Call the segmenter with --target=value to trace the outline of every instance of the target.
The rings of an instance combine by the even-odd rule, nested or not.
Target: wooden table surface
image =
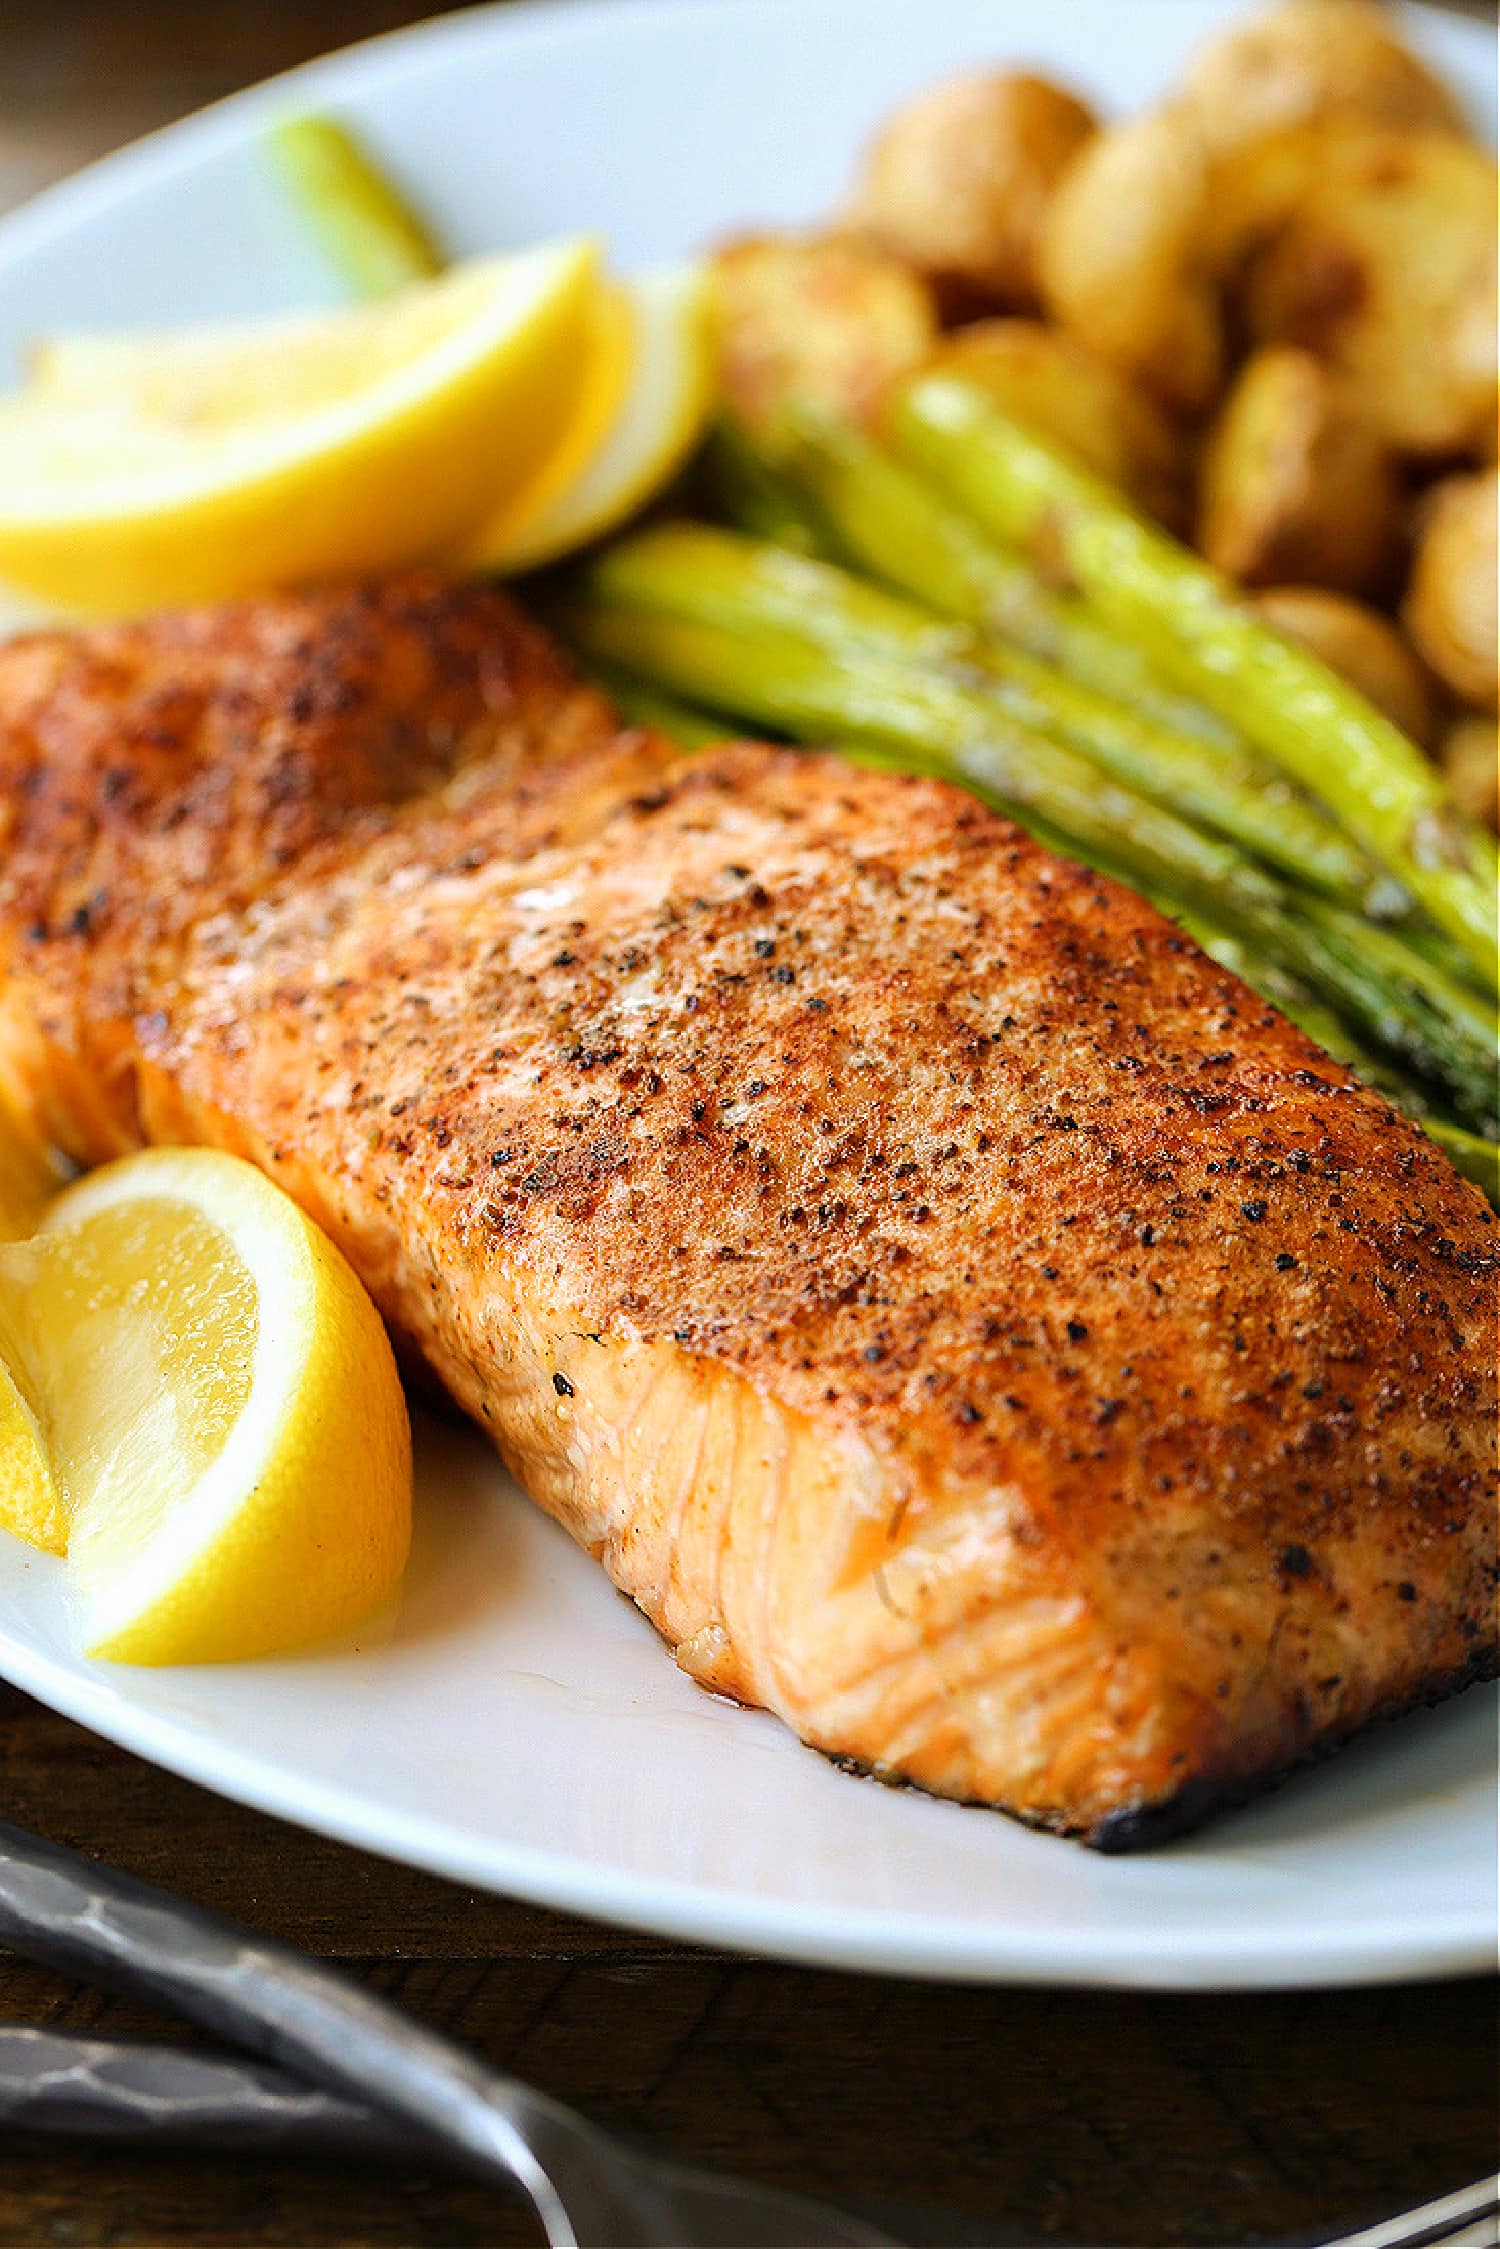
[[[1311,2240],[1467,2182],[1500,2159],[1500,2052],[1493,1981],[1350,1992],[1211,1997],[945,1988],[814,1972],[696,1951],[484,1897],[297,1832],[156,1771],[0,1685],[0,1813],[321,1954],[466,2044],[602,2119],[669,2141],[713,2164],[867,2205],[922,2241],[1220,2245]],[[383,0],[0,0],[0,208],[134,134],[294,61],[404,21],[421,11]],[[37,2245],[506,2244],[534,2238],[524,2220],[489,2192],[439,2176],[323,2163],[91,2152],[34,2135],[0,2143],[0,2249]],[[162,2034],[145,2011],[0,1954],[0,2020],[128,2035]]]

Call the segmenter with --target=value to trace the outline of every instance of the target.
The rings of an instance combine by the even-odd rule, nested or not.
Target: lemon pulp
[[[369,1297],[338,1250],[290,1199],[247,1162],[209,1149],[158,1149],[105,1166],[57,1196],[30,1240],[0,1245],[0,1522],[36,1544],[67,1552],[90,1654],[143,1663],[213,1661],[274,1652],[346,1627],[395,1587],[410,1538],[411,1448],[406,1409],[389,1341]]]
[[[258,1321],[257,1293],[251,1276],[219,1229],[187,1204],[156,1199],[120,1205],[9,1256],[27,1259],[26,1334],[31,1345],[32,1391],[53,1471],[72,1525],[71,1552],[75,1565],[90,1578],[119,1573],[143,1544],[153,1538],[222,1452],[249,1396]]]

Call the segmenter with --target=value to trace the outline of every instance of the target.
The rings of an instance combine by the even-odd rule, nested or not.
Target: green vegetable
[[[884,580],[938,610],[1064,671],[1069,677],[1176,734],[1222,749],[1234,745],[1235,734],[1202,706],[1175,692],[1130,644],[1104,627],[1079,597],[1050,585],[1018,551],[998,545],[934,489],[851,423],[800,416],[775,473],[804,503],[815,502],[827,534],[826,552]],[[757,441],[741,432],[740,444],[753,455]],[[757,528],[735,516],[742,529]]]
[[[1085,860],[1244,934],[1294,974],[1305,977],[1364,1032],[1399,1054],[1417,1074],[1447,1089],[1461,1117],[1483,1125],[1492,1113],[1493,1049],[1480,1043],[1442,973],[1388,937],[1400,958],[1400,973],[1365,957],[1358,942],[1364,925],[1326,905],[1316,925],[1287,886],[1234,849],[1102,774],[1075,751],[1002,714],[990,697],[912,661],[858,646],[829,648],[810,633],[762,625],[752,606],[739,626],[702,617],[696,593],[670,572],[649,580],[654,603],[644,601],[640,553],[622,561],[628,541],[596,558],[562,598],[556,615],[563,633],[591,658],[604,657],[695,701],[808,741],[846,744],[899,753],[901,765],[956,781]],[[629,577],[634,599],[622,598],[621,577]]]
[[[1443,1118],[1428,1117],[1420,1120],[1424,1129],[1448,1157],[1456,1170],[1483,1191],[1492,1205],[1500,1210],[1500,1147],[1492,1140],[1484,1138]]]
[[[1344,1063],[1419,1123],[1459,1172],[1480,1187],[1492,1204],[1500,1210],[1500,1145],[1436,1112],[1421,1086],[1353,1035],[1344,1021],[1298,982],[1250,945],[1198,917],[1178,910],[1174,917],[1208,954],[1269,1000],[1331,1056]]]
[[[314,232],[351,286],[363,295],[377,296],[442,272],[446,262],[433,236],[348,129],[326,116],[305,116],[284,121],[269,134],[268,151]]]
[[[605,550],[594,581],[607,594],[651,604],[661,597],[674,613],[747,629],[758,625],[803,632],[833,652],[864,649],[931,669],[992,700],[998,713],[1081,753],[1102,770],[1155,802],[1227,836],[1336,899],[1363,906],[1375,873],[1337,829],[1251,754],[1170,733],[1031,656],[984,639],[826,563],[711,527],[679,522],[651,527]]]
[[[1431,1075],[1430,1058],[1434,1041],[1446,1057],[1441,1075],[1460,1119],[1482,1130],[1493,1130],[1500,1101],[1500,1051],[1495,1006],[1410,949],[1400,938],[1320,901],[1304,901],[1286,957],[1317,989],[1330,992],[1357,978],[1365,980],[1370,996],[1364,1023],[1380,1042],[1421,1075]]]
[[[863,743],[901,751],[902,766],[972,780],[1015,813],[1039,812],[1074,841],[1095,837],[1102,849],[1131,855],[1174,867],[1174,849],[1196,859],[1206,886],[1232,883],[1241,864],[1230,851],[1113,784],[1077,754],[1004,719],[971,691],[914,665],[857,647],[838,654],[789,629],[742,631],[689,614],[627,601],[601,587],[592,571],[588,582],[563,601],[557,613],[562,631],[589,656],[623,664],[683,696],[806,740]]]
[[[689,475],[698,500],[710,514],[725,517],[744,532],[790,551],[811,555],[825,554],[829,548],[829,527],[768,453],[758,446],[738,422],[721,415],[711,426]]]
[[[1168,536],[1140,519],[1107,487],[992,408],[981,392],[950,376],[922,375],[904,387],[894,404],[890,428],[899,452],[1000,538],[1048,559],[1118,630],[1129,635],[1182,686],[1238,728],[1324,801],[1349,834],[1364,844],[1463,949],[1491,985],[1497,968],[1496,857],[1493,840],[1456,808],[1439,773],[1402,733],[1316,658],[1258,623],[1223,580]]]
[[[657,731],[686,751],[708,747],[734,738],[734,730],[720,718],[666,692],[622,667],[599,657],[590,662],[589,673],[620,713],[628,722]]]

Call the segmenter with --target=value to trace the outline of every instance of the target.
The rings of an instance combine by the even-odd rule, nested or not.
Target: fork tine
[[[1325,2245],[1325,2249],[1437,2249],[1440,2244],[1470,2244],[1475,2249],[1491,2249],[1500,2239],[1500,2176],[1494,2173],[1468,2187]]]

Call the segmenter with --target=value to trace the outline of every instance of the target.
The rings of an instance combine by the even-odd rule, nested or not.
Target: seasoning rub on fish
[[[1054,856],[949,786],[749,744],[686,758],[617,722],[516,609],[488,592],[419,579],[19,642],[0,654],[0,1078],[83,1161],[151,1140],[212,1140],[258,1160],[339,1239],[394,1327],[706,1685],[775,1710],[810,1743],[874,1770],[1120,1849],[1176,1832],[1380,1717],[1495,1670],[1495,1227],[1485,1203],[1417,1130],[1131,894]]]

